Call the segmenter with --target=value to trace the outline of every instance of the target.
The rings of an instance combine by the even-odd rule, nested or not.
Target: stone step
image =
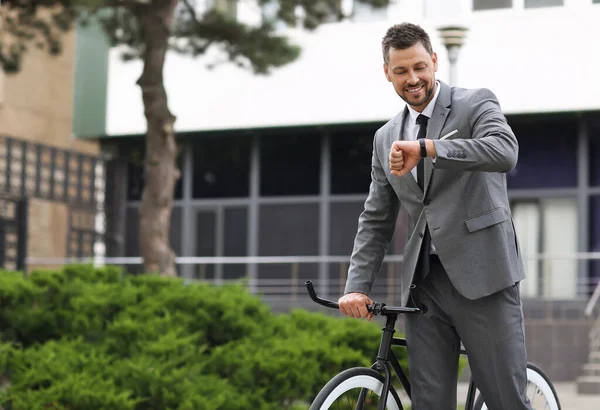
[[[600,364],[596,363],[588,363],[583,365],[583,376],[591,376],[600,377]]]
[[[576,383],[577,387],[577,393],[583,395],[600,395],[600,376],[582,376],[577,379]]]

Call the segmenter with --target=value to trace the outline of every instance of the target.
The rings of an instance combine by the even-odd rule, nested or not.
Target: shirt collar
[[[421,114],[425,115],[426,117],[431,118],[435,105],[437,99],[441,88],[439,81],[436,81],[436,90],[434,96],[422,112],[415,111],[409,104],[408,108],[413,124],[416,124],[417,117]]]

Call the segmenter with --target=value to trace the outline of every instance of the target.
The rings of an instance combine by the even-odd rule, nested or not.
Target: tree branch
[[[193,19],[195,25],[197,29],[201,28],[201,24],[198,19],[197,16],[196,11],[193,6],[189,3],[189,0],[181,0]]]

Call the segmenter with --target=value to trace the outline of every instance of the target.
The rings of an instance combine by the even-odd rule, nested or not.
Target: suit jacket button
[[[419,233],[419,237],[422,238],[424,237],[423,233]]]
[[[430,200],[428,199],[427,199],[423,201],[424,205],[428,206],[430,204]]]

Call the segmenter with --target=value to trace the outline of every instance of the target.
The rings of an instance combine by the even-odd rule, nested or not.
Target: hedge
[[[247,410],[304,409],[325,383],[342,369],[353,366],[370,366],[375,358],[381,333],[379,324],[298,310],[276,316],[258,297],[249,294],[243,285],[183,284],[182,280],[151,275],[127,275],[112,267],[96,268],[86,265],[72,265],[57,271],[34,271],[26,276],[17,272],[0,272],[0,407],[6,410]],[[405,365],[404,350],[398,350],[397,354]]]

